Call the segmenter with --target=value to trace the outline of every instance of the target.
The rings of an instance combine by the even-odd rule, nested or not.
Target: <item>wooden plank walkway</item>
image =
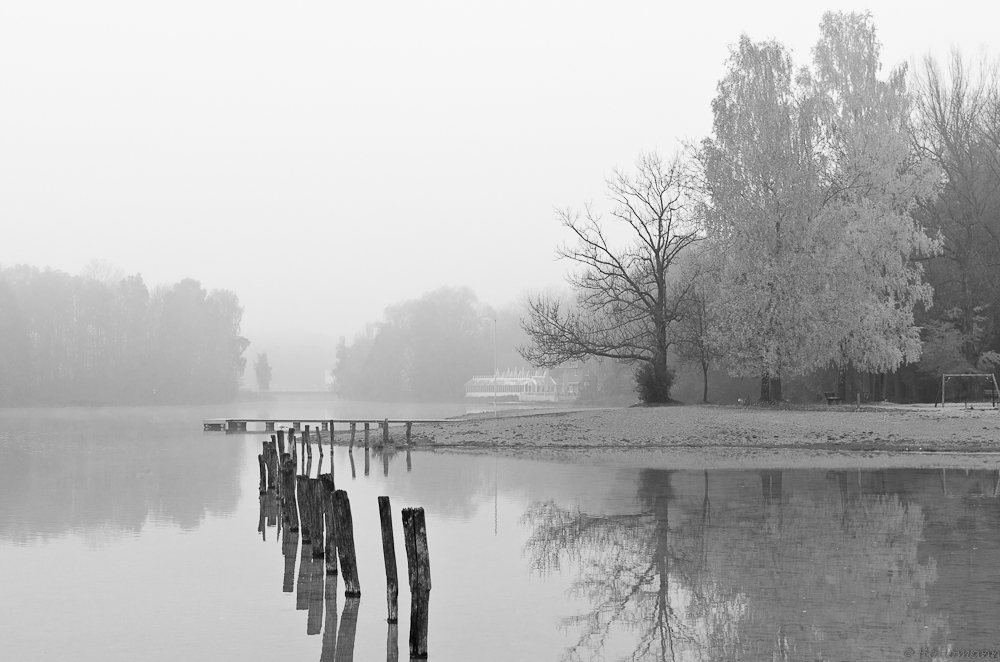
[[[328,431],[331,424],[347,424],[351,425],[366,424],[381,425],[385,423],[392,425],[444,423],[457,422],[464,419],[453,418],[449,419],[400,418],[391,419],[387,418],[319,419],[315,418],[212,418],[203,420],[203,431],[222,431],[231,433],[248,432],[247,423],[263,423],[265,427],[263,431],[273,431],[282,426],[300,431],[304,424],[318,424],[321,431]]]

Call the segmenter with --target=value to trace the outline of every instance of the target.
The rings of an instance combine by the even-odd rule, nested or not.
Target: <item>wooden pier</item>
[[[212,418],[203,420],[203,431],[221,431],[229,433],[264,432],[272,432],[278,429],[286,428],[301,431],[303,425],[309,424],[324,432],[330,430],[330,425],[342,424],[354,426],[361,424],[368,425],[406,425],[408,429],[413,424],[428,424],[456,422],[463,419],[434,419],[404,418],[400,419],[378,418],[335,419],[301,418],[265,419],[261,418]],[[252,423],[265,425],[262,430],[249,430],[247,425]]]

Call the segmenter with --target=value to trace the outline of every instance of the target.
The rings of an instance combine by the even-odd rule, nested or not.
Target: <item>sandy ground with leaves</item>
[[[555,411],[543,413],[515,413],[469,417],[452,422],[414,425],[414,448],[469,452],[487,452],[565,461],[596,460],[635,466],[816,466],[833,457],[838,465],[876,466],[977,466],[1000,467],[1000,410],[984,408],[965,409],[956,404],[940,409],[929,405],[852,407],[842,406],[784,409],[709,405]]]

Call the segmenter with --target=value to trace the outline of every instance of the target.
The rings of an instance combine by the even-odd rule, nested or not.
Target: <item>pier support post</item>
[[[408,446],[411,442],[411,434],[412,422],[407,421],[409,422],[406,422],[406,443]]]
[[[378,500],[387,587],[388,623],[394,623],[398,622],[398,579],[391,514],[390,501],[388,496],[379,496]]]
[[[334,527],[337,537],[336,542],[342,577],[345,583],[345,597],[360,597],[361,591],[358,576],[356,554],[353,535],[353,522],[348,494],[343,490],[336,490],[333,497],[334,517]]]
[[[267,474],[265,461],[263,453],[258,455],[259,467],[260,472],[259,487],[259,493],[265,493],[266,491]]]
[[[333,500],[335,489],[333,474],[325,474],[320,476],[320,481],[322,489],[322,500],[324,517],[325,535],[324,555],[326,560],[326,574],[337,575],[338,561]]]
[[[350,433],[349,450],[352,450],[354,445],[355,440],[356,428],[356,423],[352,422],[350,425]]]
[[[402,517],[407,558],[409,583],[411,594],[411,605],[409,647],[411,658],[427,658],[427,642],[429,595],[431,588],[430,568],[426,534],[426,528],[423,508],[403,508]]]
[[[382,424],[382,439],[383,447],[387,446],[389,442],[388,419],[389,418],[385,418]]]
[[[277,437],[277,449],[279,454],[279,458],[285,454],[285,447],[284,440],[285,430],[278,430],[276,435]]]
[[[370,425],[367,421],[364,425],[364,446],[366,450],[369,448],[370,429]]]

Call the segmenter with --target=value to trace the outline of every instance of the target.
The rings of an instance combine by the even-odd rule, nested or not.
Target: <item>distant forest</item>
[[[224,290],[205,291],[197,280],[185,279],[173,285],[148,289],[140,274],[121,278],[73,276],[60,271],[20,265],[0,270],[0,405],[75,404],[166,404],[217,402],[231,399],[238,390],[246,364],[243,354],[250,342],[239,333],[243,310],[235,293]]]
[[[348,344],[345,338],[340,339],[336,349],[333,391],[342,398],[369,400],[446,401],[464,397],[464,383],[474,375],[492,374],[494,365],[494,331],[496,331],[497,366],[500,370],[528,366],[515,349],[528,340],[521,327],[517,309],[495,310],[480,302],[469,288],[442,288],[417,299],[405,301],[387,308],[381,321],[370,324]]]

